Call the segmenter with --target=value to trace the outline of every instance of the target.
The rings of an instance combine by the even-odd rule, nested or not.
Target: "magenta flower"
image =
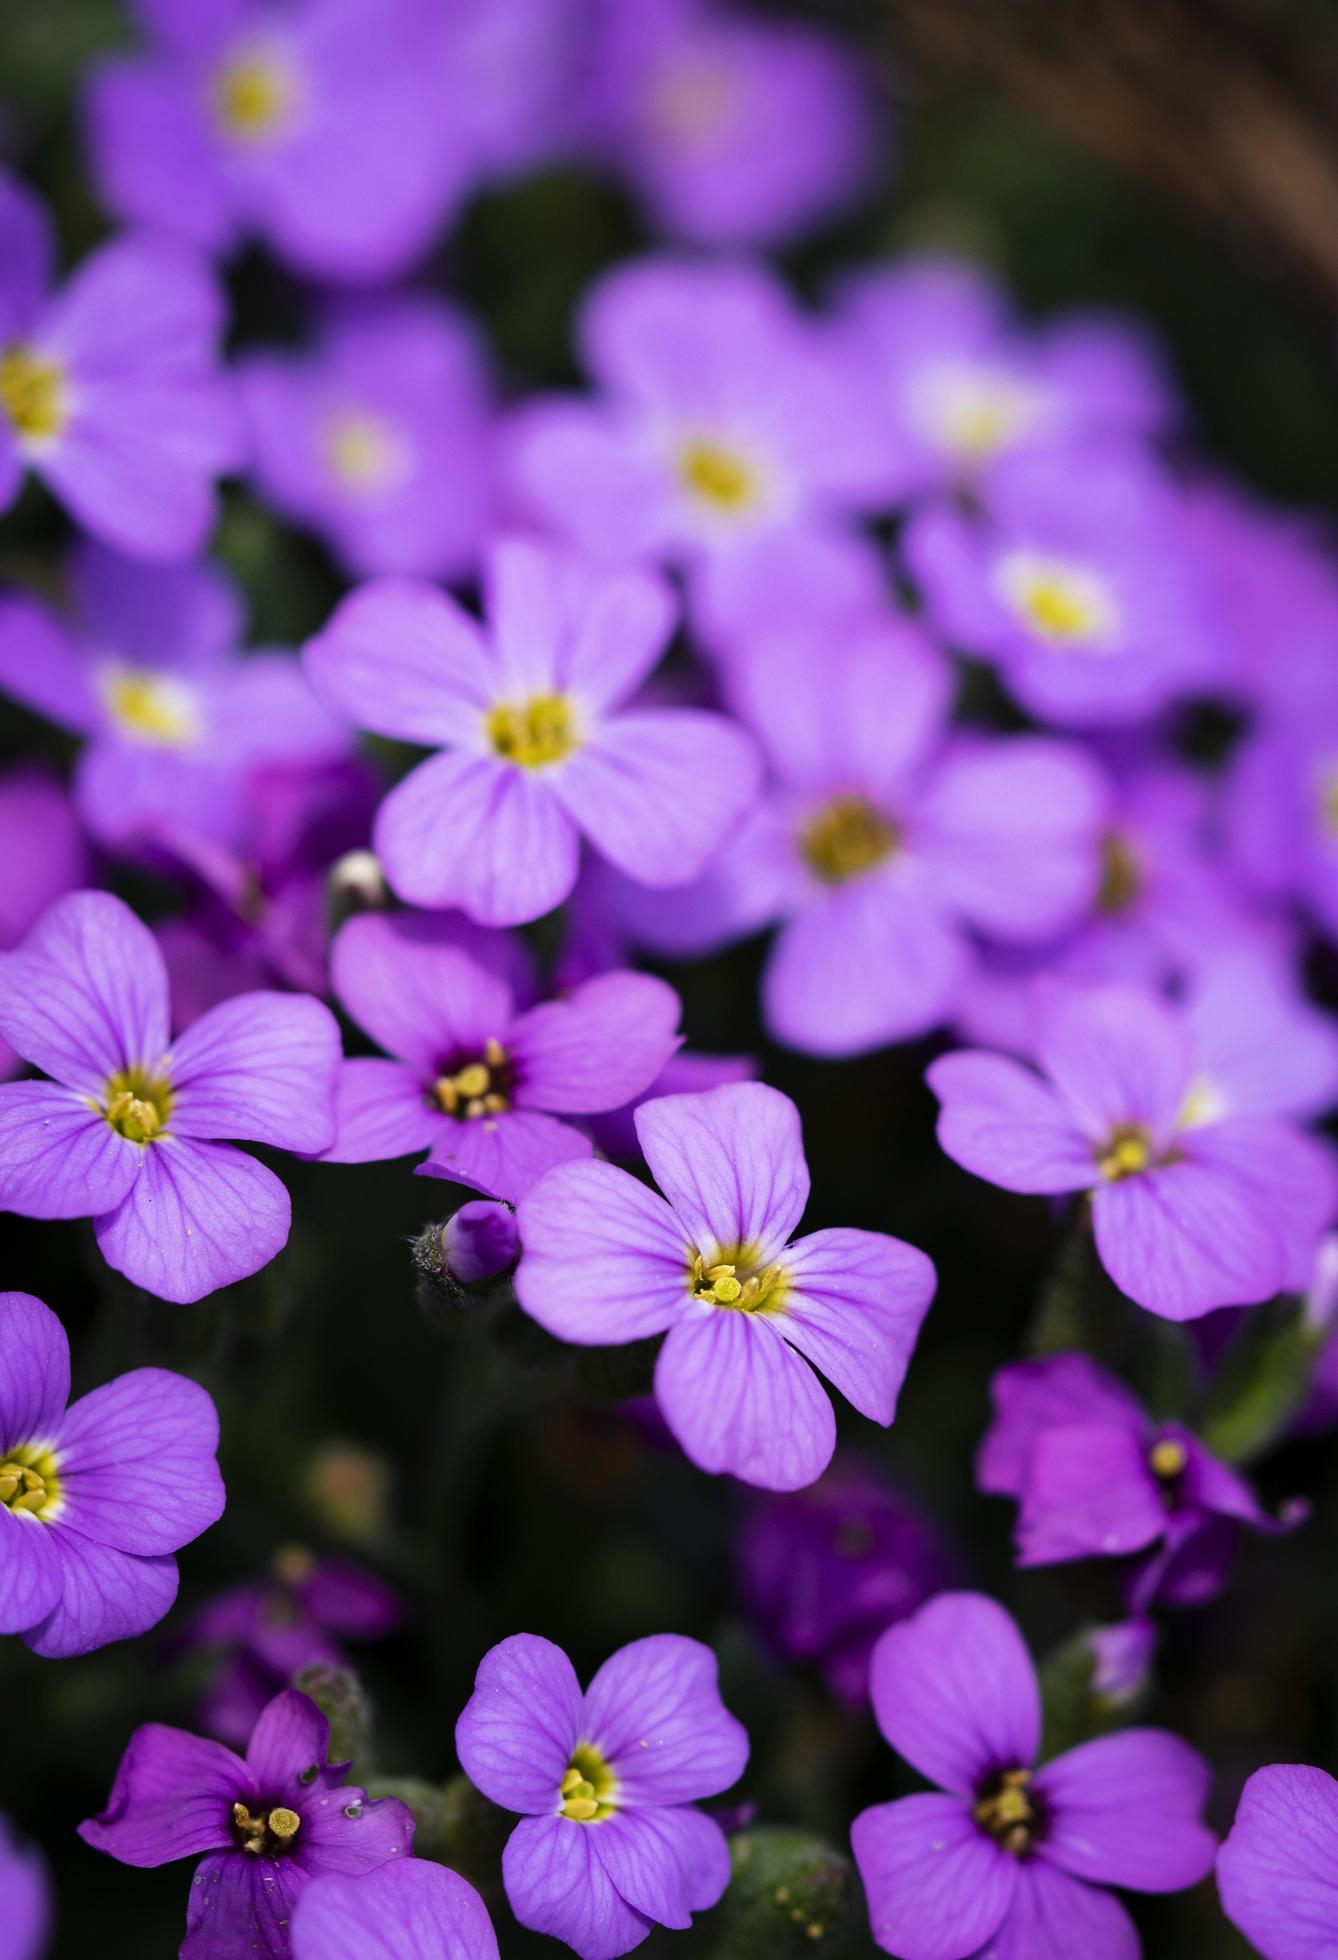
[[[218,1418],[209,1395],[193,1382],[158,1368],[135,1369],[67,1406],[70,1383],[69,1343],[57,1316],[36,1297],[18,1292],[0,1294],[0,1631],[20,1634],[31,1649],[47,1658],[68,1658],[142,1633],[165,1617],[176,1596],[179,1575],[173,1553],[200,1535],[222,1515],[225,1498],[217,1466]]]
[[[3,1929],[3,1960],[42,1960],[47,1951],[54,1917],[51,1880],[39,1848],[15,1835],[5,1814],[0,1813],[0,1925]]]
[[[55,899],[87,883],[90,872],[89,851],[65,788],[43,770],[21,766],[0,773],[0,951],[10,951]],[[21,1071],[23,1063],[0,1037],[0,1080]]]
[[[1130,1959],[1140,1951],[1136,1932],[1110,1885],[1157,1894],[1196,1884],[1211,1869],[1216,1840],[1198,1820],[1211,1775],[1198,1753],[1166,1730],[1132,1729],[1101,1737],[1036,1767],[1042,1717],[1036,1673],[1015,1623],[992,1599],[974,1593],[947,1593],[885,1633],[874,1655],[870,1687],[879,1727],[891,1746],[939,1790],[875,1806],[856,1818],[851,1835],[877,1945],[904,1960],[1009,1960]]]
[[[923,1253],[889,1235],[849,1229],[826,1229],[789,1243],[807,1202],[809,1183],[797,1110],[787,1096],[764,1084],[744,1083],[643,1104],[635,1119],[642,1150],[664,1198],[618,1168],[604,1163],[561,1164],[538,1181],[518,1208],[523,1251],[515,1282],[520,1305],[554,1335],[579,1344],[619,1344],[667,1332],[654,1372],[657,1406],[682,1449],[701,1468],[774,1490],[800,1489],[816,1480],[834,1453],[835,1417],[817,1369],[866,1417],[887,1427],[934,1287],[934,1268]]]
[[[734,1784],[748,1760],[748,1735],[721,1703],[714,1654],[697,1641],[665,1633],[627,1644],[602,1665],[584,1693],[563,1650],[539,1636],[517,1633],[490,1650],[479,1667],[474,1692],[456,1727],[457,1752],[466,1774],[492,1802],[523,1815],[503,1853],[503,1880],[511,1909],[521,1924],[564,1941],[585,1960],[611,1960],[641,1944],[656,1924],[682,1930],[718,1901],[729,1880],[729,1855],[722,1827],[694,1806]]]
[[[156,0],[137,9],[151,38],[144,52],[105,61],[92,70],[85,103],[86,136],[98,188],[106,206],[120,217],[174,233],[213,253],[231,253],[248,237],[257,236],[283,261],[302,272],[329,279],[383,280],[403,270],[426,248],[463,175],[463,160],[441,109],[426,62],[429,42],[421,11],[409,0],[277,0],[227,0],[205,7],[196,0]]]
[[[1057,982],[1036,988],[1035,1050],[1041,1074],[1001,1054],[963,1050],[933,1063],[927,1077],[942,1105],[937,1134],[945,1153],[978,1176],[1014,1192],[1090,1194],[1097,1250],[1112,1279],[1131,1300],[1168,1319],[1189,1320],[1220,1306],[1251,1304],[1306,1284],[1319,1234],[1330,1222],[1338,1195],[1333,1159],[1327,1149],[1286,1122],[1263,1115],[1219,1115],[1210,1097],[1198,1103],[1192,1032],[1184,1014],[1148,993],[1120,986],[1086,987]]]
[[[983,494],[983,511],[973,517],[945,501],[914,517],[904,537],[904,556],[933,626],[959,649],[998,664],[1005,683],[1020,704],[1045,721],[1076,726],[1126,725],[1146,720],[1185,695],[1204,691],[1214,675],[1214,610],[1194,573],[1190,551],[1176,542],[1185,520],[1173,493],[1143,455],[1072,447],[1015,459],[995,469]]]
[[[329,1873],[354,1877],[411,1854],[414,1825],[410,1810],[392,1797],[368,1802],[362,1789],[342,1782],[348,1763],[328,1764],[329,1726],[319,1709],[305,1696],[289,1688],[275,1697],[259,1718],[244,1760],[226,1746],[159,1723],[138,1728],[125,1751],[103,1814],[78,1826],[84,1842],[127,1865],[147,1869],[203,1853],[191,1884],[180,1960],[232,1960],[232,1955],[289,1960],[289,1927],[298,1898],[307,1881]]]
[[[469,321],[440,301],[402,296],[348,304],[333,316],[311,352],[256,354],[243,363],[238,380],[250,426],[257,486],[266,503],[284,517],[321,535],[343,568],[355,576],[386,574],[455,578],[474,571],[492,505],[490,384],[483,349]]]
[[[74,551],[69,569],[74,611],[68,627],[37,602],[23,597],[0,598],[0,690],[84,740],[74,785],[78,809],[93,836],[114,850],[138,845],[216,847],[235,842],[248,823],[251,797],[250,773],[262,765],[314,766],[343,756],[349,745],[347,731],[316,698],[296,658],[278,651],[240,657],[242,622],[239,595],[229,579],[212,565],[150,566],[88,542]]]
[[[482,924],[509,925],[539,917],[564,901],[576,880],[580,837],[641,883],[680,885],[696,874],[752,801],[757,779],[756,755],[746,736],[719,715],[684,709],[624,710],[622,705],[654,666],[673,631],[673,599],[667,587],[646,572],[596,573],[558,552],[512,540],[494,549],[487,565],[489,633],[439,590],[406,582],[375,581],[348,597],[305,653],[312,681],[336,709],[362,728],[441,749],[388,795],[378,814],[373,841],[393,887],[411,905],[459,907]]]
[[[622,971],[587,981],[563,998],[518,1012],[513,989],[496,965],[471,956],[451,924],[423,916],[364,915],[349,920],[335,939],[331,957],[332,988],[344,1009],[392,1058],[353,1058],[341,1064],[336,1097],[336,1134],[324,1157],[336,1162],[366,1162],[430,1149],[423,1171],[514,1202],[550,1164],[591,1154],[590,1139],[559,1119],[619,1107],[648,1088],[677,1047],[680,1004],[674,990],[652,976]]]
[[[1232,1827],[1217,1854],[1217,1884],[1224,1913],[1265,1960],[1327,1960],[1338,1948],[1338,1894],[1333,1875],[1338,1863],[1338,1782],[1317,1767],[1276,1763],[1256,1771],[1246,1782]]]
[[[463,1960],[499,1960],[498,1945],[486,1907],[473,1887],[451,1870],[420,1858],[389,1862],[360,1877],[331,1873],[316,1877],[302,1889],[294,1912],[291,1932],[293,1960]]]
[[[316,1154],[333,1135],[339,1034],[330,1011],[316,1000],[261,992],[237,996],[204,1015],[175,1044],[169,1042],[168,990],[163,958],[151,933],[120,900],[106,893],[82,891],[52,905],[17,950],[0,956],[0,1033],[22,1057],[53,1079],[0,1084],[0,1208],[40,1219],[92,1217],[99,1247],[109,1266],[161,1298],[187,1303],[259,1270],[287,1243],[291,1210],[284,1185],[255,1159],[214,1140],[223,1136]]]
[[[86,530],[124,551],[149,559],[183,559],[203,545],[214,518],[213,480],[240,460],[236,405],[216,363],[224,316],[223,296],[205,267],[188,251],[159,238],[119,237],[91,254],[57,293],[49,293],[54,255],[50,226],[41,204],[18,180],[0,171],[0,511],[12,504],[27,470],[40,478]]]
[[[1266,1513],[1250,1486],[1179,1423],[1156,1423],[1123,1383],[1085,1355],[1073,1353],[1006,1366],[995,1375],[992,1387],[995,1417],[982,1442],[976,1476],[982,1490],[1018,1499],[1015,1539],[1020,1566],[1038,1566],[1080,1558],[1142,1555],[1132,1584],[1133,1603],[1141,1612],[1156,1599],[1176,1605],[1199,1604],[1220,1590],[1239,1524],[1270,1532],[1299,1523],[1309,1507],[1289,1505],[1277,1523]]]

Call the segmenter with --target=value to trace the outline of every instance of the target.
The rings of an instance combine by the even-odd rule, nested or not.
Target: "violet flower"
[[[42,1960],[47,1951],[54,1918],[52,1888],[45,1860],[36,1846],[17,1836],[4,1814],[0,1812],[0,1960]]]
[[[728,1788],[740,1776],[748,1757],[748,1735],[720,1702],[715,1657],[701,1642],[670,1634],[651,1636],[622,1647],[601,1666],[583,1694],[566,1653],[545,1638],[517,1633],[490,1650],[479,1667],[474,1692],[456,1727],[457,1752],[465,1772],[490,1801],[523,1815],[503,1851],[503,1880],[511,1909],[522,1925],[561,1939],[585,1960],[611,1960],[641,1944],[656,1924],[682,1930],[719,1900],[729,1880],[729,1855],[723,1830],[695,1804]]]
[[[1265,1960],[1327,1960],[1338,1948],[1338,1889],[1333,1881],[1338,1862],[1338,1783],[1322,1769],[1298,1764],[1275,1764],[1257,1770],[1245,1784],[1233,1824],[1217,1855],[1217,1883],[1224,1914]]]
[[[1323,685],[1312,688],[1287,707],[1262,717],[1241,743],[1230,764],[1225,799],[1224,826],[1229,859],[1250,890],[1273,902],[1294,902],[1330,941],[1338,938],[1338,690],[1329,667]],[[1332,642],[1325,638],[1326,658]]]
[[[155,1367],[130,1371],[67,1406],[70,1383],[69,1343],[57,1317],[45,1304],[27,1293],[0,1293],[0,1632],[21,1634],[27,1646],[47,1658],[68,1658],[142,1633],[162,1619],[175,1599],[179,1579],[174,1553],[218,1520],[226,1500],[216,1461],[218,1418],[209,1394],[186,1378]]]
[[[615,1166],[596,1162],[560,1164],[535,1184],[518,1207],[523,1254],[514,1282],[521,1306],[553,1334],[581,1345],[619,1344],[667,1332],[655,1366],[655,1402],[681,1448],[701,1468],[774,1490],[800,1489],[818,1478],[834,1453],[836,1420],[817,1368],[863,1415],[887,1427],[936,1281],[926,1255],[887,1234],[836,1228],[790,1242],[810,1192],[797,1110],[789,1098],[763,1083],[744,1083],[642,1104],[635,1122],[645,1159],[665,1198]]]
[[[0,773],[0,951],[10,951],[55,899],[87,883],[90,873],[89,851],[66,790],[43,769],[20,766]],[[22,1071],[23,1061],[0,1037],[0,1080]]]
[[[339,1038],[333,1016],[316,1000],[262,992],[234,997],[205,1015],[174,1043],[169,1042],[168,986],[162,955],[151,933],[120,900],[105,892],[81,892],[56,901],[15,951],[0,955],[0,1035],[51,1079],[0,1084],[0,1208],[40,1219],[92,1217],[99,1248],[110,1266],[161,1298],[187,1303],[259,1270],[284,1247],[290,1226],[289,1194],[274,1174],[250,1156],[214,1140],[223,1136],[316,1154],[331,1141]]]
[[[293,1917],[291,1933],[293,1960],[499,1960],[499,1949],[487,1910],[477,1891],[455,1872],[422,1858],[392,1861],[361,1877],[332,1873],[315,1877],[301,1890]]]
[[[12,503],[28,470],[41,479],[84,528],[122,551],[148,559],[181,559],[200,548],[213,524],[215,478],[239,461],[239,423],[233,398],[216,361],[225,316],[222,293],[204,265],[186,248],[149,236],[120,236],[91,253],[57,292],[50,292],[55,242],[42,204],[15,178],[0,170],[0,512]]]
[[[1333,1159],[1327,1148],[1278,1117],[1220,1114],[1211,1102],[1197,1106],[1194,1043],[1186,1015],[1149,993],[1120,986],[1090,987],[1039,982],[1035,994],[1035,1052],[1041,1074],[1001,1054],[965,1050],[939,1059],[927,1075],[942,1105],[937,1134],[945,1153],[976,1175],[1017,1193],[1089,1193],[1097,1250],[1112,1279],[1131,1300],[1166,1318],[1186,1321],[1221,1306],[1253,1304],[1307,1283],[1317,1240],[1332,1218],[1338,1194]]]
[[[476,1199],[459,1207],[439,1230],[442,1271],[460,1285],[466,1287],[491,1279],[513,1267],[520,1254],[520,1241],[514,1208],[506,1202]]]
[[[374,732],[439,748],[390,793],[378,813],[373,840],[392,886],[409,903],[439,908],[457,905],[483,925],[508,925],[538,918],[562,902],[575,884],[581,835],[630,876],[659,888],[693,878],[752,801],[758,772],[754,749],[743,733],[719,715],[684,709],[624,709],[623,704],[655,665],[673,631],[674,601],[667,586],[645,572],[599,573],[558,552],[514,539],[495,547],[486,566],[488,632],[436,588],[406,582],[375,581],[346,598],[323,633],[306,647],[307,668],[318,690],[349,720]]]
[[[856,1818],[851,1835],[877,1945],[904,1960],[1028,1959],[1129,1960],[1140,1951],[1136,1932],[1110,1886],[1154,1893],[1176,1891],[1197,1883],[1211,1869],[1216,1840],[1198,1819],[1211,1780],[1208,1766],[1196,1752],[1166,1730],[1132,1729],[1100,1737],[1037,1767],[1042,1715],[1036,1673],[1015,1623],[994,1601],[978,1593],[947,1593],[886,1632],[875,1651],[870,1682],[877,1723],[892,1747],[939,1790],[875,1806]]]
[[[78,1826],[84,1842],[129,1866],[151,1868],[204,1853],[191,1883],[180,1960],[289,1960],[289,1923],[307,1881],[328,1873],[354,1877],[411,1854],[414,1824],[410,1810],[393,1797],[368,1802],[362,1789],[343,1782],[349,1763],[328,1764],[329,1726],[321,1711],[305,1696],[290,1688],[277,1695],[259,1717],[244,1760],[226,1746],[159,1723],[139,1727],[125,1751],[103,1814]]]

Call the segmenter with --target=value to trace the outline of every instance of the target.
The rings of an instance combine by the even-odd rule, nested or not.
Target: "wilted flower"
[[[364,1875],[353,1876],[332,1872],[315,1877],[300,1891],[291,1930],[293,1960],[371,1960],[378,1950],[399,1960],[499,1960],[498,1944],[484,1902],[472,1886],[452,1871],[422,1858],[391,1861]]]
[[[1265,1960],[1326,1960],[1338,1943],[1338,1901],[1332,1877],[1338,1862],[1338,1783],[1320,1768],[1294,1764],[1274,1764],[1256,1771],[1246,1782],[1232,1827],[1217,1855],[1217,1880],[1223,1911]]]

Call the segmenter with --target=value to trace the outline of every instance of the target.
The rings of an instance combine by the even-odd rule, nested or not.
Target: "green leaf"
[[[1324,1334],[1306,1323],[1302,1302],[1288,1296],[1250,1313],[1227,1349],[1208,1396],[1199,1431],[1202,1441],[1216,1456],[1231,1464],[1246,1464],[1263,1454],[1285,1431],[1304,1400]]]

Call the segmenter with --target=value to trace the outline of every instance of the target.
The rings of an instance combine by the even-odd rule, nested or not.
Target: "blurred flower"
[[[1338,1198],[1334,1162],[1327,1148],[1276,1117],[1225,1110],[1196,1081],[1193,1029],[1186,1015],[1153,996],[1125,986],[1085,987],[1057,981],[1037,983],[1034,1049],[1041,1075],[1000,1054],[965,1050],[936,1060],[927,1077],[942,1104],[937,1134],[944,1152],[973,1173],[1013,1192],[1089,1193],[1098,1252],[1109,1274],[1129,1299],[1170,1320],[1192,1319],[1219,1306],[1252,1304],[1306,1283],[1319,1234],[1330,1223]]]
[[[1156,1627],[1151,1620],[1139,1617],[1091,1629],[1087,1637],[1093,1661],[1092,1693],[1103,1710],[1120,1710],[1139,1700],[1147,1687],[1158,1638]]]
[[[538,918],[562,902],[576,881],[580,836],[631,876],[659,887],[693,878],[753,799],[758,764],[750,741],[724,717],[686,709],[620,709],[656,663],[673,629],[674,604],[670,589],[645,571],[595,572],[560,552],[513,540],[495,547],[487,565],[489,632],[434,587],[386,581],[369,584],[343,601],[325,631],[306,646],[306,666],[319,692],[357,726],[440,749],[388,795],[378,814],[373,841],[393,888],[406,902],[432,907],[459,906],[482,925],[508,925]]]
[[[909,1504],[872,1473],[840,1465],[805,1492],[761,1499],[750,1513],[737,1548],[745,1596],[763,1634],[784,1659],[817,1663],[833,1693],[850,1707],[867,1703],[869,1659],[876,1641],[889,1624],[906,1616],[949,1582],[951,1561],[936,1534]]]
[[[656,1403],[686,1455],[701,1468],[774,1490],[796,1490],[814,1482],[830,1460],[835,1442],[835,1414],[810,1360],[863,1415],[887,1427],[934,1284],[933,1266],[922,1253],[889,1235],[844,1229],[819,1231],[789,1245],[810,1190],[796,1107],[785,1095],[763,1084],[745,1083],[643,1104],[634,1119],[644,1156],[668,1203],[626,1172],[602,1163],[565,1164],[547,1173],[526,1195],[518,1214],[524,1251],[515,1282],[520,1305],[551,1333],[582,1345],[619,1344],[667,1332],[654,1372]]]
[[[441,1227],[442,1269],[460,1284],[466,1286],[492,1278],[513,1266],[520,1253],[519,1232],[513,1207],[506,1203],[483,1200],[465,1203]]]
[[[54,245],[45,211],[33,193],[0,170],[0,511],[14,501],[26,470],[39,477],[85,529],[123,551],[148,559],[182,559],[200,547],[214,523],[214,479],[239,461],[239,425],[234,401],[216,361],[224,320],[223,295],[205,267],[186,249],[145,235],[116,238],[90,255],[56,294],[49,295]]]
[[[355,1544],[371,1545],[379,1542],[387,1519],[392,1486],[392,1469],[384,1455],[351,1442],[334,1442],[317,1451],[308,1464],[303,1479],[303,1496],[323,1525]]]
[[[44,1960],[54,1918],[51,1882],[44,1858],[36,1846],[17,1836],[4,1814],[0,1812],[0,1955],[3,1960]]]
[[[301,1890],[292,1919],[292,1960],[368,1960],[378,1947],[398,1960],[499,1960],[498,1944],[483,1900],[470,1884],[449,1869],[423,1858],[387,1862],[369,1874],[352,1876],[332,1871],[315,1877]]]
[[[17,767],[0,773],[0,952],[11,950],[55,899],[87,883],[90,871],[89,854],[67,793],[55,779],[39,768]],[[22,1059],[0,1038],[0,1079],[21,1071]]]
[[[487,0],[427,0],[437,53],[439,100],[449,101],[453,128],[483,180],[509,179],[522,171],[536,170],[584,146],[590,135],[599,14],[607,0]]]
[[[1338,939],[1338,688],[1330,665],[1327,680],[1284,709],[1263,717],[1247,734],[1230,762],[1225,795],[1224,828],[1229,859],[1250,888],[1270,900],[1294,901],[1330,940]]]
[[[78,1827],[84,1842],[127,1865],[146,1869],[205,1853],[192,1878],[181,1960],[217,1960],[224,1954],[254,1954],[262,1960],[289,1960],[289,1925],[300,1893],[309,1880],[329,1871],[355,1876],[411,1854],[414,1826],[411,1811],[394,1797],[368,1802],[362,1789],[341,1782],[349,1764],[328,1764],[329,1728],[325,1717],[307,1697],[289,1688],[274,1698],[257,1722],[244,1760],[226,1746],[159,1723],[137,1729],[120,1763],[105,1812]]]
[[[330,1140],[340,1036],[330,1012],[316,1000],[265,993],[239,996],[216,1007],[170,1045],[168,986],[163,958],[151,933],[117,897],[84,891],[55,902],[17,950],[0,956],[0,1032],[23,1057],[54,1079],[0,1084],[0,1205],[25,1216],[51,1219],[92,1217],[99,1248],[109,1265],[152,1294],[184,1303],[256,1272],[279,1252],[288,1239],[291,1206],[284,1185],[255,1158],[213,1140],[221,1135],[303,1152],[318,1153]]]
[[[1256,1771],[1245,1784],[1231,1829],[1217,1853],[1218,1892],[1225,1915],[1265,1960],[1325,1960],[1338,1943],[1338,1899],[1332,1876],[1338,1860],[1338,1783],[1322,1769],[1298,1764],[1274,1764]]]
[[[871,1691],[879,1728],[895,1750],[941,1791],[874,1806],[857,1816],[851,1834],[877,1945],[905,1960],[942,1960],[942,1956],[1012,1951],[1036,1960],[1044,1953],[1080,1952],[1086,1960],[1125,1960],[1138,1951],[1138,1935],[1108,1885],[1160,1894],[1195,1885],[1211,1870],[1216,1840],[1198,1819],[1211,1780],[1208,1765],[1192,1748],[1165,1730],[1136,1729],[1101,1737],[1035,1767],[1041,1736],[1040,1695],[1034,1667],[1013,1620],[992,1600],[977,1593],[944,1594],[884,1634],[872,1658]]]
[[[647,1101],[674,1094],[700,1094],[727,1084],[755,1079],[759,1070],[752,1057],[709,1054],[681,1049],[671,1056],[653,1082],[639,1095],[616,1110],[594,1116],[588,1125],[599,1152],[611,1158],[637,1162],[641,1154],[635,1123],[636,1111]]]
[[[223,1512],[225,1496],[217,1465],[218,1419],[211,1397],[195,1383],[162,1369],[144,1368],[123,1375],[66,1407],[70,1384],[69,1343],[57,1315],[31,1294],[0,1293],[0,1631],[21,1634],[27,1646],[47,1658],[68,1658],[143,1633],[162,1619],[175,1599],[179,1574],[172,1554],[204,1532]]]
[[[584,1694],[565,1652],[544,1638],[517,1633],[490,1650],[479,1666],[474,1694],[456,1725],[457,1752],[466,1774],[492,1802],[523,1815],[504,1849],[502,1870],[508,1901],[520,1924],[562,1940],[586,1960],[608,1960],[639,1945],[656,1924],[682,1928],[716,1903],[729,1881],[729,1855],[722,1828],[694,1806],[734,1784],[748,1760],[748,1738],[720,1701],[715,1656],[699,1642],[667,1633],[625,1645],[600,1668]]]

